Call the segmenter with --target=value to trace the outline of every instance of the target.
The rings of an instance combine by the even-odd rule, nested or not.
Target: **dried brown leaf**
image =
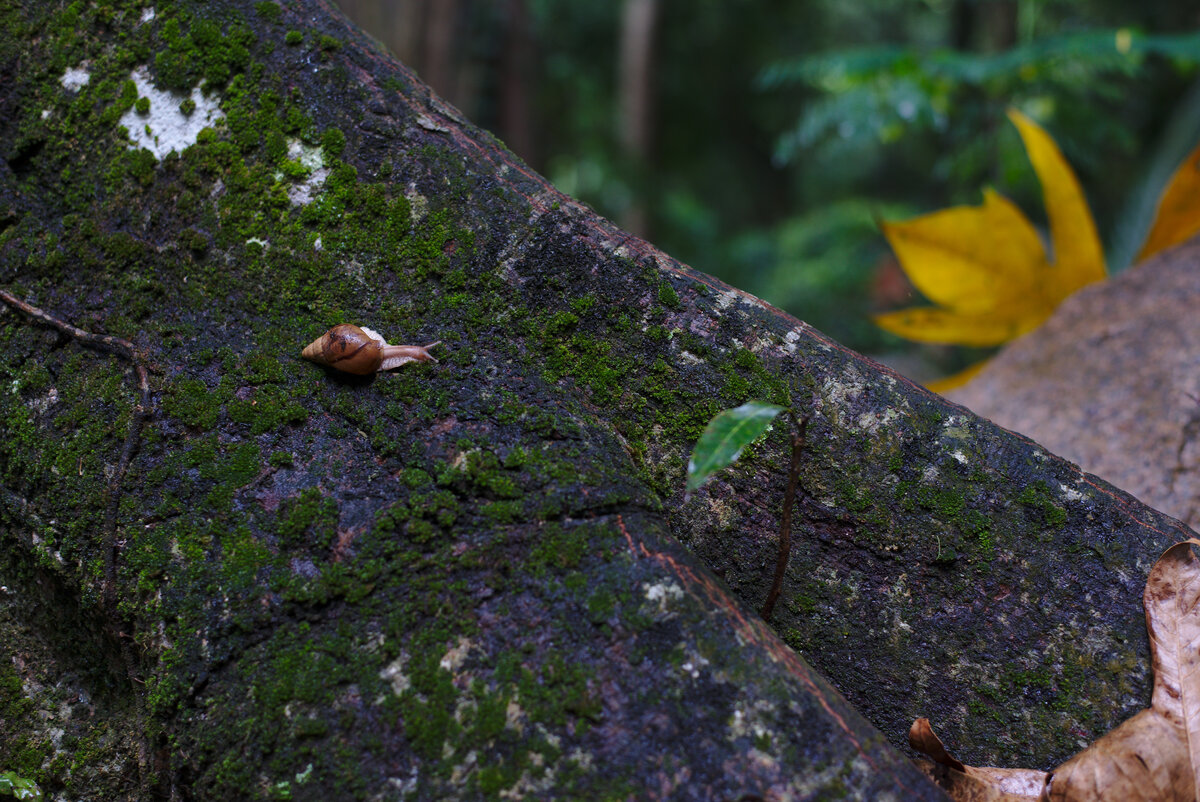
[[[1137,714],[1050,773],[1048,800],[1055,802],[1193,802],[1195,795],[1190,766],[1181,728],[1153,707]]]
[[[929,761],[917,761],[917,766],[955,802],[1029,802],[1040,797],[1036,794],[1015,794],[1006,792],[999,787],[974,775],[958,771],[948,766]],[[1045,774],[1037,771],[1044,780]]]
[[[926,718],[918,718],[910,728],[909,741],[912,748],[934,759],[934,763],[918,762],[919,767],[956,802],[1023,802],[1041,798],[1047,779],[1047,773],[1034,770],[967,766],[947,752]]]
[[[1200,545],[1200,541],[1192,539],[1172,546],[1159,558],[1149,575],[1143,599],[1150,642],[1154,684],[1151,707],[1181,726],[1190,760],[1193,786],[1200,789],[1200,563],[1192,549],[1192,544]]]
[[[910,746],[915,750],[929,756],[937,763],[955,769],[960,772],[966,772],[966,766],[947,752],[939,737],[933,732],[929,719],[922,717],[915,720],[909,731],[908,737]]]

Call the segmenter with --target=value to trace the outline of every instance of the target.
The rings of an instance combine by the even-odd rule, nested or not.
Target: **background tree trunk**
[[[241,3],[5,5],[0,49],[0,286],[62,322],[132,342],[134,355],[3,305],[0,339],[0,770],[14,770],[66,799],[554,798],[940,798],[897,749],[913,716],[927,715],[966,762],[1050,766],[1145,704],[1149,692],[1140,591],[1152,559],[1189,530],[1039,448],[905,381],[767,305],[684,266],[563,196],[362,36],[330,4]],[[811,412],[792,560],[772,630],[754,614],[771,581],[789,437],[781,428],[690,499],[681,494],[688,451],[712,413],[757,397]],[[367,324],[395,342],[441,342],[439,363],[356,379],[299,360],[300,347],[340,322]],[[149,368],[150,403],[143,423],[137,366]]]
[[[618,62],[618,102],[617,138],[625,158],[633,165],[642,185],[649,184],[650,162],[654,125],[654,58],[659,0],[625,0],[622,10]],[[648,222],[646,204],[639,194],[625,211],[620,222],[625,229],[640,236],[646,236]]]

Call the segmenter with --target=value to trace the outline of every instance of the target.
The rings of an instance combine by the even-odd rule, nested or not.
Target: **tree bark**
[[[928,393],[758,300],[680,264],[559,193],[360,34],[328,3],[183,2],[178,4],[5,4],[0,15],[0,287],[54,319],[134,346],[117,353],[4,303],[0,323],[0,768],[33,778],[58,799],[386,799],[397,798],[943,799],[897,750],[913,717],[927,715],[966,762],[1050,766],[1145,704],[1149,688],[1139,596],[1151,560],[1189,530],[1036,446]],[[711,414],[753,398],[791,404],[809,416],[790,564],[770,628],[754,614],[771,585],[790,440],[780,429],[690,499],[682,495],[687,454]],[[357,379],[299,360],[302,346],[343,321],[373,327],[392,342],[441,342],[439,361]],[[150,405],[142,422],[138,368],[149,370]]]

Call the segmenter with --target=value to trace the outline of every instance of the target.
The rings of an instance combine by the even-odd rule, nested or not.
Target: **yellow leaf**
[[[1056,296],[1061,300],[1083,286],[1105,278],[1106,272],[1103,252],[1097,230],[1078,181],[1053,139],[1033,121],[1013,108],[1007,114],[1020,133],[1030,160],[1041,182],[1054,253],[1054,282],[1057,286]]]
[[[873,321],[883,329],[904,338],[920,342],[937,343],[952,343],[980,347],[999,345],[1033,329],[1041,322],[1042,317],[1021,317],[1016,310],[1005,309],[995,314],[964,314],[938,307],[915,307],[874,316]]]
[[[926,388],[935,393],[942,394],[964,385],[980,373],[990,360],[982,360],[954,374],[925,384]]]
[[[1140,262],[1152,255],[1189,239],[1200,231],[1200,147],[1197,147],[1186,159],[1173,175],[1159,201],[1154,222],[1136,261]]]
[[[985,191],[982,205],[949,208],[904,222],[882,224],[883,231],[910,281],[935,305],[896,311],[874,317],[876,324],[890,332],[915,341],[982,346],[999,345],[1037,328],[1069,294],[1105,276],[1104,254],[1090,212],[1075,175],[1048,134],[1018,111],[1008,113],[1018,130],[1042,186],[1054,255],[1052,263],[1034,227],[1015,205],[990,189]]]
[[[913,285],[934,303],[965,313],[981,312],[994,308],[998,299],[1026,293],[1045,269],[1043,247],[1035,229],[1013,203],[992,190],[985,190],[983,206],[959,206],[936,212],[902,223],[882,223],[883,232]]]

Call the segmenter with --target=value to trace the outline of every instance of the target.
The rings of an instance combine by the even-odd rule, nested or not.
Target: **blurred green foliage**
[[[1016,201],[1036,223],[1043,221],[1039,186],[1004,110],[1012,104],[1034,117],[1054,136],[1080,178],[1104,238],[1111,268],[1122,268],[1136,249],[1154,208],[1157,186],[1200,137],[1200,86],[1190,95],[1200,57],[1200,11],[1177,0],[814,0],[661,0],[653,55],[654,137],[652,155],[638,163],[619,146],[617,62],[622,2],[582,3],[565,0],[522,0],[535,65],[529,76],[537,148],[523,156],[561,188],[619,222],[637,199],[649,211],[645,236],[677,258],[759,295],[858,350],[874,353],[917,348],[875,330],[864,315],[921,300],[896,296],[889,253],[874,221],[907,217],[958,203],[979,203],[983,186],[992,186]],[[506,20],[515,0],[477,0],[459,5],[471,14],[462,51],[475,65],[472,97],[455,99],[472,119],[505,135],[499,98]]]

